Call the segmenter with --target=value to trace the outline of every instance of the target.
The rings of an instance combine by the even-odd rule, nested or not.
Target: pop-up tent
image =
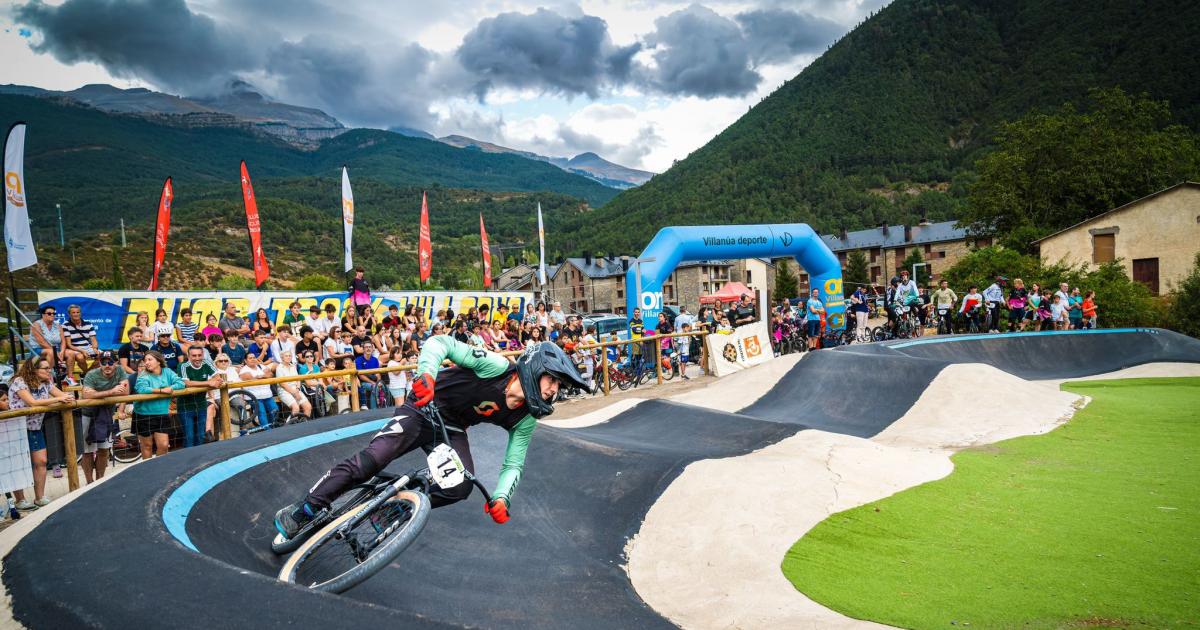
[[[715,293],[705,296],[701,296],[699,301],[703,304],[720,303],[725,303],[738,301],[742,295],[747,294],[753,297],[756,293],[740,282],[728,282],[719,290]]]

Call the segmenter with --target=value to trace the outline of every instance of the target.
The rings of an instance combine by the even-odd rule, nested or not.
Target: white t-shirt
[[[156,320],[149,326],[152,333],[149,343],[153,344],[160,334],[170,334],[174,339],[175,333],[175,326],[169,322],[161,322]]]
[[[286,351],[290,351],[295,359],[295,343],[291,340],[284,341],[280,339],[277,339],[269,345],[269,356],[277,363],[281,363],[282,354]]]
[[[1067,317],[1065,304],[1060,300],[1059,302],[1051,304],[1050,308],[1052,316],[1052,320],[1056,322],[1065,321]]]
[[[254,368],[247,366],[242,366],[240,374],[244,380],[256,380],[265,378],[265,369],[260,365]],[[254,386],[242,387],[257,399],[262,400],[267,399],[272,397],[272,391],[270,385],[256,385]]]
[[[388,387],[394,389],[399,389],[406,388],[408,383],[408,371],[396,371],[388,373]],[[396,367],[404,364],[401,361],[390,360],[386,363],[386,367]]]

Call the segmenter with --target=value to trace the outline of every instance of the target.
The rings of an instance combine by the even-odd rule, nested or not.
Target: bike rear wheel
[[[111,453],[114,460],[120,463],[129,464],[137,461],[141,459],[141,452],[138,438],[128,429],[123,429],[113,434],[113,445]]]
[[[351,509],[328,524],[307,541],[301,544],[283,566],[279,574],[279,580],[323,592],[341,593],[360,583],[382,569],[412,543],[426,524],[431,507],[428,496],[419,491],[405,490],[372,509],[370,503]]]

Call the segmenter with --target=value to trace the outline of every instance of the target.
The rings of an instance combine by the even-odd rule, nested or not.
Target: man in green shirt
[[[85,399],[93,399],[126,395],[130,393],[129,381],[123,369],[117,365],[117,354],[110,350],[100,351],[97,361],[98,366],[87,372],[83,377],[81,397]],[[112,443],[111,435],[107,440],[99,442],[87,442],[92,423],[100,412],[99,407],[85,407],[81,409],[81,422],[80,433],[84,438],[84,445],[81,463],[87,484],[104,476]]]
[[[947,280],[942,280],[939,288],[932,293],[932,302],[939,316],[938,334],[948,334],[952,331],[951,320],[954,305],[957,301],[958,297],[953,290],[949,288]]]
[[[366,448],[335,466],[313,486],[305,498],[276,512],[275,527],[288,540],[346,490],[371,478],[396,458],[418,448],[430,449],[438,443],[440,435],[418,409],[435,401],[449,432],[449,446],[458,453],[466,470],[475,472],[466,429],[480,423],[494,424],[508,431],[508,442],[499,478],[486,509],[496,523],[507,522],[509,502],[522,474],[527,448],[538,419],[553,413],[553,402],[560,387],[587,387],[572,361],[553,343],[546,342],[530,345],[514,364],[501,355],[461,343],[446,335],[431,336],[421,351],[410,398],[395,410],[391,421],[374,436]],[[441,488],[431,493],[431,505],[436,508],[467,498],[473,485],[463,484],[452,488]],[[447,358],[455,367],[438,370]]]
[[[180,421],[183,426],[185,447],[198,446],[205,443],[208,414],[208,401],[205,392],[177,397],[177,409]],[[179,365],[179,374],[186,387],[221,387],[223,377],[216,374],[215,367],[205,359],[204,347],[194,346],[188,350],[188,361]]]

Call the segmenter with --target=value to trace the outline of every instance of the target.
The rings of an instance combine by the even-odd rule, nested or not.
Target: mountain
[[[311,176],[336,176],[342,164],[348,166],[353,179],[368,178],[393,186],[442,187],[502,192],[555,192],[584,200],[592,206],[602,205],[618,192],[586,178],[568,173],[550,165],[517,157],[462,150],[434,141],[407,137],[381,130],[356,129],[321,142],[316,150],[306,151],[273,136],[264,136],[242,128],[222,126],[185,127],[138,116],[112,114],[68,101],[0,94],[0,120],[25,120],[29,125],[26,152],[26,182],[31,199],[63,204],[67,232],[77,233],[110,226],[118,216],[130,221],[151,216],[164,178],[172,175],[179,194],[211,184],[237,197],[237,163],[245,158],[256,185],[264,178],[291,178]]]
[[[394,126],[388,128],[388,131],[402,135],[430,140],[438,140],[434,135],[422,130],[403,126]]]
[[[660,226],[679,224],[808,222],[821,231],[913,222],[923,213],[933,220],[955,218],[974,175],[974,161],[990,149],[997,124],[1036,111],[1082,102],[1089,88],[1119,86],[1127,92],[1169,101],[1178,122],[1200,129],[1200,28],[1200,3],[1181,0],[1142,2],[1079,0],[897,0],[856,27],[799,74],[756,105],[714,139],[641,187],[622,192],[617,198],[573,227],[592,236],[586,244],[564,239],[563,249],[637,253]]]
[[[278,137],[301,148],[314,149],[319,141],[345,132],[346,128],[335,118],[318,109],[296,106],[273,101],[255,91],[253,87],[243,81],[232,81],[220,96],[184,97],[157,92],[144,88],[121,89],[107,84],[89,84],[72,91],[54,91],[26,86],[12,85],[0,86],[0,94],[12,94],[71,100],[108,112],[138,115],[173,125],[193,127],[238,127]]]
[[[517,155],[529,159],[547,162],[565,170],[593,179],[607,186],[624,190],[643,184],[655,175],[655,173],[630,168],[610,162],[591,152],[581,154],[573,158],[549,157],[526,151],[518,150],[460,135],[449,135],[437,139],[441,142],[460,148],[472,148],[487,153],[499,153]]]

